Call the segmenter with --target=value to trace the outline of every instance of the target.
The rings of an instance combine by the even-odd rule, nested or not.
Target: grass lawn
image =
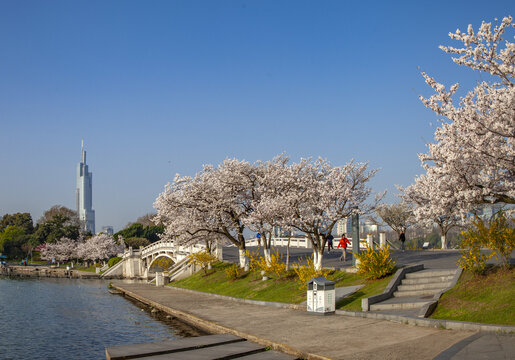
[[[231,265],[226,263],[216,263],[206,276],[203,271],[201,271],[185,279],[171,283],[172,286],[206,292],[219,294],[241,298],[288,303],[300,303],[306,300],[306,289],[299,288],[299,284],[295,281],[295,275],[292,271],[282,279],[270,279],[262,282],[260,273],[252,272],[244,273],[238,279],[232,280],[227,279],[224,269]],[[336,287],[350,286],[364,283],[368,284],[359,292],[363,295],[353,297],[353,301],[349,303],[339,304],[340,308],[347,309],[347,306],[354,306],[355,302],[360,304],[362,297],[373,295],[371,292],[382,292],[390,279],[388,278],[377,281],[367,281],[363,279],[358,275],[339,271],[335,271],[327,277],[336,282]]]
[[[365,286],[353,294],[341,300],[336,303],[336,308],[339,309],[353,311],[361,311],[361,299],[365,298],[382,293],[385,289],[390,281],[393,275],[391,275],[384,278],[376,280],[363,280],[359,283],[364,283]]]
[[[475,276],[469,272],[464,272],[456,286],[444,294],[440,300],[436,309],[431,318],[477,322],[506,325],[515,325],[515,268],[507,270],[492,268],[484,275]]]
[[[96,269],[97,267],[96,265],[92,265],[88,267],[83,267],[75,265],[71,270],[76,270],[89,272],[96,273]],[[65,265],[64,267],[66,267]]]

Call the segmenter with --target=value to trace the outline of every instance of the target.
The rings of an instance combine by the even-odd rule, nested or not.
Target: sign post
[[[354,255],[359,254],[360,244],[359,223],[359,214],[355,213],[357,214],[352,215],[352,243],[353,261],[353,265],[356,266],[357,262],[357,257]]]

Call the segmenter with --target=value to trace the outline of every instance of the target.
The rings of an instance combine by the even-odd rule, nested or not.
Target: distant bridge
[[[193,253],[200,251],[205,250],[205,245],[201,244],[197,244],[190,246],[176,246],[172,240],[160,240],[142,248],[136,249],[130,247],[122,254],[122,260],[103,273],[102,277],[147,278],[149,277],[150,269],[156,260],[164,257],[169,258],[175,264],[183,260]]]

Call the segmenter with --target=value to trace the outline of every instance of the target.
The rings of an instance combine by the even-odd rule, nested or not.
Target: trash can
[[[307,311],[314,314],[327,315],[335,314],[335,282],[329,280],[323,277],[317,277],[308,281],[307,300]]]

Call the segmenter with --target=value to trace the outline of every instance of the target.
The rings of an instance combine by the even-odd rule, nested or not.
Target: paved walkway
[[[412,326],[374,319],[351,317],[341,315],[321,316],[312,315],[304,311],[242,303],[202,294],[194,294],[169,287],[157,287],[145,284],[129,284],[115,281],[113,285],[132,296],[192,324],[214,333],[228,332],[262,344],[270,345],[277,349],[306,358],[315,359],[432,359],[448,349],[475,334],[471,332]],[[508,337],[511,342],[514,337]],[[458,348],[462,350],[467,346]]]
[[[460,254],[459,250],[449,249],[451,250],[407,250],[404,252],[397,250],[392,250],[392,257],[396,262],[396,266],[400,267],[408,265],[423,264],[426,269],[456,269]],[[348,253],[346,262],[339,261],[341,254],[341,249],[334,250],[329,253],[325,250],[322,263],[324,267],[343,268],[348,268],[352,266],[352,254]],[[307,257],[312,256],[312,250],[303,248],[290,248],[290,265],[301,261]],[[223,260],[238,263],[238,249],[232,246],[230,247],[223,247]],[[286,247],[274,247],[273,251],[277,250],[286,257]],[[515,250],[511,255],[511,262],[515,265]],[[248,247],[248,251],[257,251],[258,247]],[[489,262],[496,263],[495,257]],[[261,254],[263,253],[261,247]]]

